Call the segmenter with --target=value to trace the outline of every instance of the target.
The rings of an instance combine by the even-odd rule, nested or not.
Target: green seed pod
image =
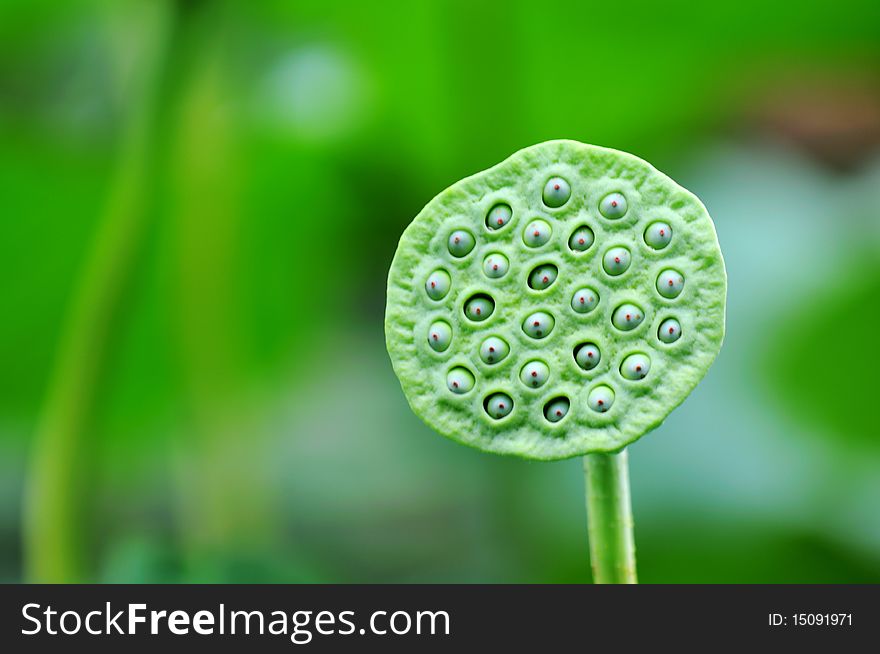
[[[544,290],[550,287],[555,281],[558,275],[558,268],[552,264],[547,264],[536,267],[529,276],[529,287],[535,290]]]
[[[557,208],[562,206],[568,201],[571,196],[571,189],[569,183],[564,179],[560,177],[553,177],[546,182],[542,195],[544,204],[548,207],[553,208]]]
[[[427,424],[445,436],[486,451],[550,460],[597,452],[616,452],[658,426],[701,380],[720,349],[724,331],[726,275],[712,220],[698,199],[639,158],[618,151],[566,141],[553,141],[528,148],[486,171],[467,177],[429,202],[403,234],[389,272],[385,332],[392,364],[411,407]],[[658,289],[658,272],[677,272],[688,288],[672,299]],[[424,280],[440,269],[450,274],[449,288],[439,300],[432,297]],[[448,388],[453,371],[462,367],[473,376],[473,387],[461,395]],[[488,362],[483,359],[489,339],[498,338],[508,346],[503,360]],[[554,424],[544,410],[561,397],[569,400],[566,416]],[[556,208],[556,189],[547,190],[547,182],[557,176],[568,183],[567,200]],[[646,358],[649,371],[643,378],[629,379],[631,362],[636,353]],[[497,254],[505,258],[506,275],[494,279],[485,264]],[[618,247],[626,251],[628,268],[605,262],[607,252]],[[555,266],[555,280],[547,286],[533,275],[537,268]],[[586,349],[575,345],[595,345],[601,361],[590,369]],[[461,231],[459,244],[451,243],[450,236]],[[486,197],[499,199],[487,210]],[[670,231],[659,235],[660,223]]]
[[[526,363],[522,368],[520,374],[520,378],[523,384],[530,388],[538,388],[544,385],[548,380],[550,372],[549,368],[544,362],[537,360],[533,360]]]
[[[594,369],[599,363],[601,359],[601,353],[597,346],[593,343],[583,343],[576,347],[574,351],[574,356],[577,363],[580,368],[586,371]]]
[[[472,234],[465,230],[456,230],[451,233],[448,240],[448,250],[454,257],[461,258],[465,256],[471,252],[475,245],[475,240]]]
[[[678,340],[681,335],[681,326],[678,320],[670,318],[663,321],[658,328],[658,339],[665,343],[672,343]]]
[[[551,400],[544,406],[544,415],[547,420],[553,423],[561,421],[568,413],[570,406],[570,400],[565,397],[559,397]]]
[[[510,347],[506,341],[496,336],[492,336],[484,340],[480,347],[480,358],[487,364],[495,364],[506,358],[510,351]]]
[[[628,206],[626,198],[620,193],[616,192],[607,195],[600,201],[599,208],[600,213],[606,218],[613,220],[622,218],[627,212]]]
[[[495,279],[503,277],[509,271],[509,261],[507,257],[500,253],[494,253],[489,255],[484,259],[483,266],[483,271],[487,277]]]
[[[624,247],[614,247],[607,250],[603,258],[603,268],[608,275],[617,276],[623,274],[630,266],[632,260],[630,251]]]
[[[456,394],[466,394],[474,387],[475,383],[474,375],[464,367],[458,366],[449,370],[447,377],[447,386],[450,391]]]
[[[551,333],[555,325],[555,321],[552,315],[545,312],[535,312],[524,319],[522,326],[523,331],[526,335],[539,340],[545,338]]]
[[[586,225],[582,225],[576,229],[571,235],[569,239],[569,246],[572,251],[577,252],[585,252],[591,247],[595,239],[595,235],[592,229]]]
[[[659,221],[649,225],[645,231],[644,236],[644,240],[648,246],[656,250],[660,250],[664,248],[670,243],[672,236],[672,227],[667,223]]]
[[[451,279],[449,273],[442,269],[437,269],[429,275],[425,285],[426,292],[429,297],[434,300],[440,300],[444,298],[449,291],[451,284]]]
[[[539,247],[544,245],[549,241],[552,234],[552,230],[550,226],[546,221],[538,219],[531,222],[527,225],[523,232],[523,242],[530,247]]]
[[[625,378],[631,380],[639,380],[643,379],[647,376],[650,369],[650,359],[646,354],[636,353],[626,357],[621,364],[620,369],[620,374]]]
[[[678,271],[671,269],[666,269],[660,273],[657,279],[656,286],[659,293],[666,298],[673,299],[680,295],[684,286],[684,276]]]
[[[500,229],[510,222],[512,215],[512,211],[509,205],[502,203],[500,203],[493,206],[488,213],[486,217],[486,226],[491,230],[496,230]]]

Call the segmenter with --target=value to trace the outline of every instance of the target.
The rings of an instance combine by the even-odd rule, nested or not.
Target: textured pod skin
[[[385,321],[386,343],[397,376],[413,411],[441,435],[485,451],[545,461],[620,449],[660,425],[701,380],[720,350],[725,328],[726,273],[713,222],[699,199],[639,158],[620,151],[559,139],[523,149],[498,165],[460,181],[436,196],[404,231],[389,272]],[[626,333],[612,326],[613,309],[626,302],[644,308],[644,319],[638,327]],[[550,335],[538,341],[523,333],[523,318],[541,310],[550,314],[557,324]],[[688,283],[675,299],[664,298],[656,289],[657,274],[668,268],[682,271]],[[481,342],[492,334],[510,343],[510,354],[499,364],[487,366],[478,355]],[[610,276],[602,269],[602,253],[618,245],[632,252],[632,263],[622,275]],[[481,323],[468,320],[463,311],[465,300],[481,292],[495,300],[495,312]],[[431,349],[425,337],[430,324],[439,319],[448,321],[453,330],[452,346],[440,353]],[[621,361],[637,351],[650,356],[650,374],[636,382],[620,375]],[[541,198],[547,181],[558,175],[570,184],[571,196],[561,207],[548,207]],[[522,243],[522,227],[538,218],[552,225],[551,240],[536,249]],[[450,271],[451,289],[441,301],[432,300],[425,292],[425,281],[437,267]],[[550,370],[547,382],[536,389],[527,387],[520,379],[521,368],[530,359],[545,362]],[[447,371],[459,365],[474,373],[476,384],[467,394],[453,394],[447,388]],[[450,233],[465,228],[477,239],[474,249],[462,258],[451,257],[447,245]],[[645,244],[645,229],[657,220],[671,225],[674,238],[660,251]],[[600,364],[587,372],[578,366],[572,353],[583,342],[596,343],[603,353]],[[625,195],[628,210],[622,218],[610,220],[599,212],[599,202],[613,191]],[[596,289],[601,299],[594,311],[577,314],[571,306],[573,292],[586,286]],[[530,289],[527,276],[539,265],[556,265],[559,278],[546,290]],[[508,274],[494,280],[483,273],[483,259],[491,252],[502,252],[511,263]],[[601,414],[586,403],[591,390],[605,384],[615,391],[613,407]],[[500,391],[513,399],[513,411],[499,420],[485,410],[485,399]],[[500,201],[512,207],[512,218],[499,230],[486,227],[487,212]],[[568,244],[571,233],[585,224],[595,233],[595,242],[584,252],[572,251]],[[563,396],[571,402],[567,415],[555,423],[543,416],[547,402]],[[657,337],[659,324],[672,317],[681,323],[681,338],[666,344]]]

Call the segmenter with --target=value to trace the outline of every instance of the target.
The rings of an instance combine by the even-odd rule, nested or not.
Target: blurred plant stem
[[[157,135],[161,94],[170,66],[174,13],[169,2],[143,2],[136,9],[141,20],[140,29],[150,34],[134,75],[125,75],[122,84],[137,80],[139,88],[125,88],[126,105],[117,164],[104,210],[79,278],[74,284],[71,302],[61,330],[55,362],[49,378],[45,401],[37,425],[25,497],[23,534],[26,579],[33,582],[79,582],[90,578],[89,534],[92,526],[89,511],[95,444],[94,424],[100,386],[126,306],[126,296],[154,207],[155,171],[159,151]]]
[[[637,583],[628,465],[628,455],[625,449],[616,454],[589,454],[584,457],[590,552],[594,582],[600,584],[632,584]]]

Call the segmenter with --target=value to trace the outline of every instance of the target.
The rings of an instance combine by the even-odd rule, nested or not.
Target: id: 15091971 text
[[[768,616],[768,625],[777,627],[792,626],[827,626],[831,627],[842,626],[852,626],[852,613],[796,613],[785,615],[778,613],[770,613]]]

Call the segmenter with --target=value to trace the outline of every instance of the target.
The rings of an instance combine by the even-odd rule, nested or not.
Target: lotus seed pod
[[[523,232],[523,240],[526,245],[530,247],[539,247],[545,245],[550,239],[552,232],[550,225],[546,221],[540,220],[534,220],[527,225]]]
[[[576,290],[572,298],[571,305],[574,310],[579,313],[584,314],[591,312],[598,305],[599,299],[599,295],[597,291],[589,286]]]
[[[447,375],[447,386],[449,390],[456,394],[466,394],[474,387],[475,383],[474,375],[464,367],[459,366],[451,369]]]
[[[472,234],[465,230],[456,230],[451,233],[448,240],[448,250],[454,257],[461,258],[465,256],[471,252],[475,245],[475,240]]]
[[[565,204],[569,199],[571,195],[571,189],[569,183],[564,179],[560,177],[553,177],[546,182],[543,192],[543,201],[545,205],[551,208],[558,208]]]
[[[513,400],[506,393],[496,393],[487,398],[485,405],[486,412],[492,417],[496,419],[500,419],[509,415],[513,408]]]
[[[537,312],[530,315],[523,321],[522,328],[527,335],[535,339],[542,339],[548,336],[555,326],[555,321],[552,315],[545,312]]]
[[[611,409],[615,399],[615,393],[608,385],[601,385],[590,391],[587,402],[590,409],[599,413],[604,413]]]
[[[561,421],[568,413],[570,406],[570,402],[568,398],[560,397],[552,400],[547,403],[544,408],[544,415],[547,420],[553,423]]]
[[[613,247],[606,252],[603,258],[603,267],[606,273],[613,276],[617,276],[623,274],[630,267],[631,261],[631,255],[629,250],[623,247]]]
[[[509,205],[500,203],[493,206],[488,213],[486,217],[486,225],[489,229],[494,230],[500,229],[506,225],[512,219],[512,211]]]
[[[678,320],[670,318],[663,321],[658,328],[658,339],[665,343],[672,343],[678,340],[681,335],[681,326]]]
[[[431,348],[437,352],[443,352],[447,350],[452,340],[452,331],[451,327],[447,322],[440,320],[432,323],[429,328],[427,340]]]
[[[494,364],[499,362],[506,358],[510,351],[510,347],[506,341],[498,337],[493,336],[484,340],[480,347],[480,358],[487,364]]]
[[[618,329],[624,331],[631,331],[640,325],[644,318],[644,313],[641,308],[633,304],[626,303],[617,308],[612,315],[612,324]]]
[[[656,286],[659,293],[666,298],[673,299],[680,295],[684,286],[684,276],[678,271],[671,269],[666,269],[660,273],[657,279]]]
[[[426,291],[429,297],[434,300],[440,300],[444,298],[449,291],[451,284],[451,279],[449,274],[443,269],[436,269],[428,278],[425,285]]]
[[[509,271],[509,260],[505,255],[498,253],[493,253],[486,257],[483,264],[483,271],[487,277],[495,279],[503,277]]]
[[[544,290],[550,287],[556,279],[558,274],[557,266],[550,264],[539,266],[533,270],[529,277],[529,286],[535,290]]]
[[[576,252],[583,252],[589,249],[595,240],[595,235],[592,229],[585,225],[576,229],[569,238],[569,245],[570,249]]]
[[[494,311],[495,305],[493,300],[488,296],[480,294],[472,297],[466,302],[464,309],[465,315],[470,319],[477,322],[481,322],[489,318]]]
[[[580,345],[575,350],[574,355],[577,363],[583,370],[587,371],[591,370],[597,366],[601,359],[600,349],[593,343],[585,343]]]
[[[543,361],[533,360],[525,364],[522,368],[520,374],[520,378],[523,384],[530,388],[538,388],[544,385],[548,380],[550,372],[549,368]]]
[[[621,364],[620,368],[620,372],[623,377],[630,380],[639,380],[643,379],[647,376],[650,369],[650,359],[646,354],[636,353],[626,357]]]
[[[628,206],[626,198],[620,193],[615,192],[607,195],[600,201],[599,208],[600,213],[606,218],[613,220],[621,218],[627,213]]]
[[[672,228],[668,223],[657,221],[648,226],[644,234],[644,240],[648,246],[656,250],[660,250],[664,248],[670,243],[672,236]]]
[[[482,450],[544,461],[622,449],[660,425],[702,379],[720,349],[724,331],[726,275],[712,220],[697,198],[645,162],[626,153],[569,141],[553,141],[528,148],[486,171],[465,178],[430,201],[403,234],[389,272],[385,332],[392,363],[411,408],[432,428],[447,437]],[[658,272],[678,272],[687,286],[672,300],[658,291]],[[450,275],[450,285],[441,299],[433,299],[424,280],[440,269]],[[461,367],[473,376],[473,387],[461,396],[448,386],[454,369]],[[627,379],[634,354],[645,356],[649,371],[643,378]],[[554,423],[544,410],[561,397],[569,400],[566,416]],[[505,358],[487,363],[488,345],[493,337],[507,344]],[[556,189],[546,183],[558,176],[568,184],[558,190],[568,199],[557,207]],[[606,253],[619,247],[629,256],[606,263]],[[595,346],[600,362],[591,368],[585,345]],[[534,274],[545,266],[555,266],[555,281]],[[507,272],[496,279],[495,262]],[[456,232],[462,233],[458,245],[449,240]]]

